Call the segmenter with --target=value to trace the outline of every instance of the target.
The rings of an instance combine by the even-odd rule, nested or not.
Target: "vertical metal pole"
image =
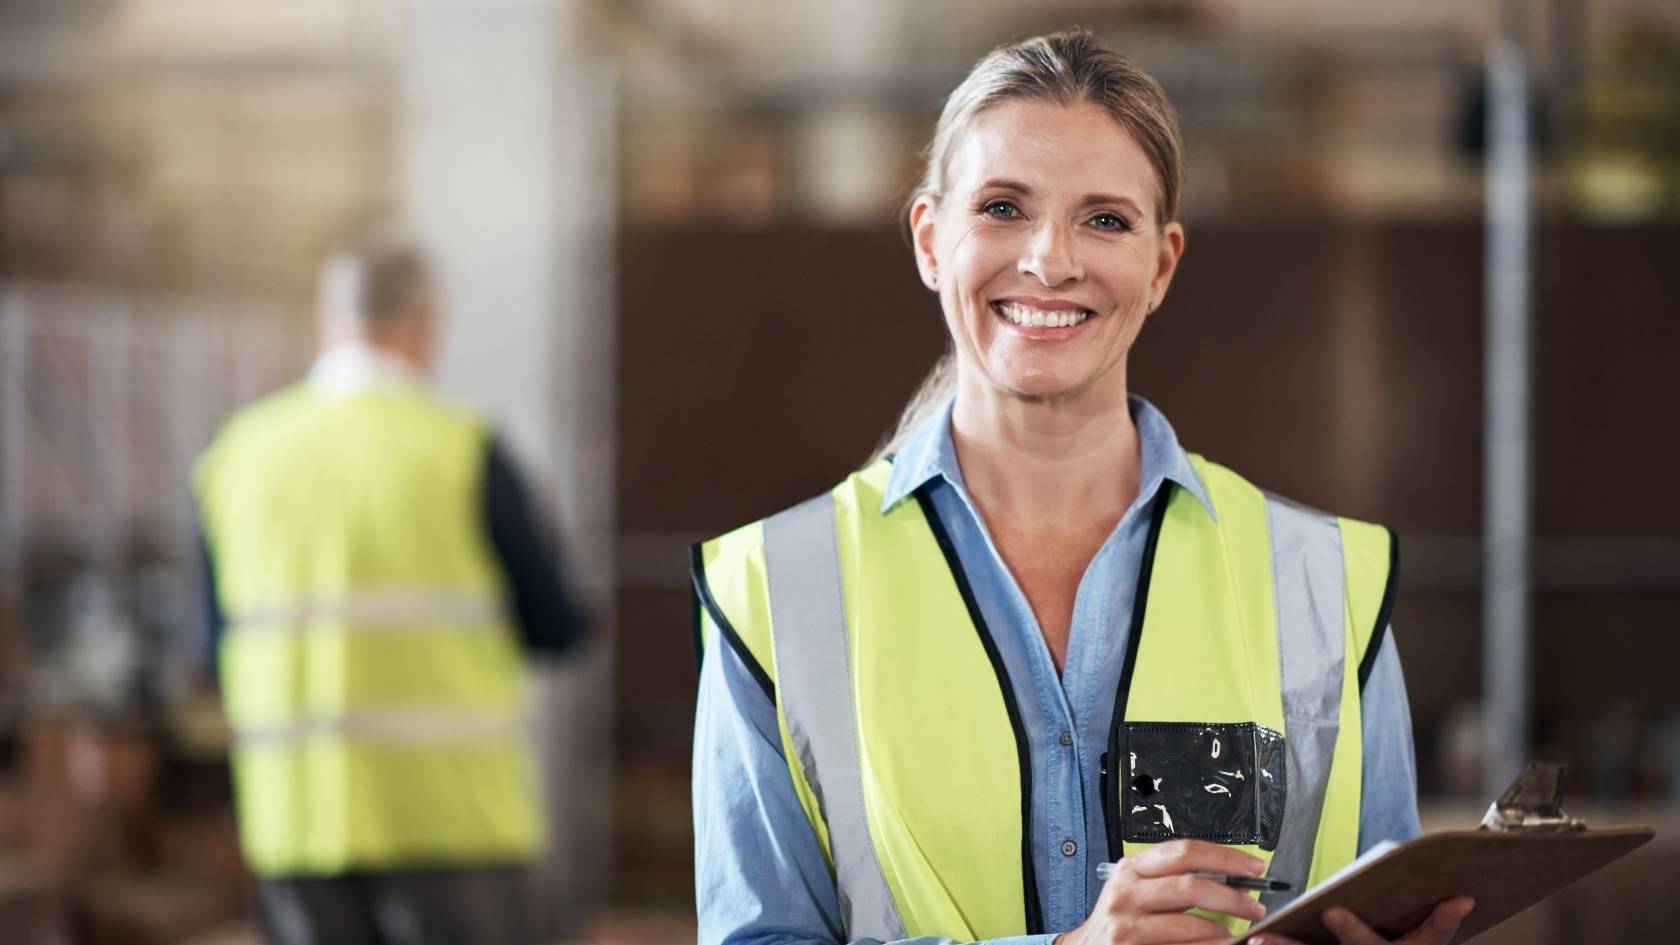
[[[1488,62],[1485,266],[1484,436],[1483,735],[1483,794],[1494,797],[1521,770],[1529,744],[1531,480],[1529,351],[1531,232],[1527,66],[1521,48],[1508,40],[1497,40],[1490,48]]]

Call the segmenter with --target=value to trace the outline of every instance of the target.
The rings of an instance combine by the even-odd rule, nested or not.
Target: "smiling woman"
[[[1180,147],[1173,111],[1153,78],[1077,30],[1000,47],[980,62],[947,102],[907,218],[920,277],[937,297],[952,343],[880,455],[825,495],[695,547],[693,576],[703,653],[693,772],[701,942],[808,942],[996,939],[1026,935],[1082,943],[1220,942],[1377,843],[1418,833],[1408,706],[1388,623],[1394,588],[1395,548],[1387,528],[1317,512],[1264,493],[1227,469],[1184,450],[1161,412],[1128,390],[1127,361],[1141,330],[1166,295],[1186,242],[1178,214]],[[1438,945],[1450,939],[1470,903],[1453,899],[1405,942]],[[1280,890],[1259,900],[1219,880],[1219,874],[1269,877]],[[1336,929],[1344,943],[1381,941],[1356,921]],[[1118,860],[1105,882],[1096,867]]]
[[[1181,224],[1163,219],[1159,177],[1134,137],[1099,104],[1025,100],[995,105],[973,118],[951,151],[944,192],[922,192],[912,204],[909,220],[923,281],[939,294],[960,367],[957,380],[978,387],[962,404],[979,401],[982,387],[1032,400],[1100,399],[1123,413],[1126,393],[1125,359],[1145,320],[1167,290],[1184,244]]]
[[[1174,110],[1158,83],[1134,64],[1101,45],[1088,32],[1072,31],[1000,48],[981,61],[947,100],[928,151],[928,159],[906,212],[924,282],[938,291],[937,267],[929,268],[930,247],[922,239],[932,231],[929,208],[961,202],[963,158],[970,158],[969,167],[986,166],[969,135],[975,124],[1012,105],[1040,105],[1040,118],[1054,122],[1067,105],[1087,119],[1097,111],[1106,119],[1095,124],[1108,143],[1122,138],[1121,146],[1103,152],[1103,164],[1123,154],[1131,192],[1093,191],[1079,195],[1093,226],[1129,234],[1151,223],[1172,257],[1145,314],[1159,305],[1183,247],[1183,229],[1177,222],[1182,174],[1182,145]],[[939,360],[874,459],[892,452],[950,398],[955,384],[954,351]],[[977,208],[995,218],[1016,218],[1024,212],[1017,199],[1033,197],[1029,182],[1002,175],[981,183],[1005,192]],[[1073,129],[1056,129],[1031,141],[1001,140],[996,127],[988,143],[1023,150],[1040,144],[1053,146]],[[1031,319],[1031,305],[1021,305],[1012,320]]]

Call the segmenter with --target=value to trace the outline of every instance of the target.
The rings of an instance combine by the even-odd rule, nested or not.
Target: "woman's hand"
[[[1421,925],[1392,945],[1447,945],[1456,933],[1460,925],[1474,907],[1474,901],[1467,897],[1459,897],[1441,902]],[[1325,926],[1336,935],[1341,945],[1390,945],[1389,941],[1377,934],[1348,910],[1338,907],[1326,910],[1322,919]],[[1295,940],[1276,935],[1266,934],[1249,939],[1249,945],[1302,945]]]
[[[1081,926],[1056,938],[1056,945],[1168,945],[1172,943],[1215,945],[1232,937],[1224,926],[1185,911],[1194,908],[1256,921],[1265,915],[1265,909],[1247,893],[1210,879],[1188,875],[1194,870],[1255,877],[1264,874],[1265,862],[1233,848],[1196,840],[1173,840],[1120,860],[1104,887],[1090,917]]]

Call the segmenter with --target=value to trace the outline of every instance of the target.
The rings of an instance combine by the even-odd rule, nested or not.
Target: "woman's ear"
[[[922,194],[915,199],[909,208],[909,227],[918,270],[924,284],[931,290],[937,292],[939,285],[938,262],[934,249],[935,241],[934,219],[936,215],[937,201],[932,195]]]
[[[1185,234],[1182,226],[1177,220],[1166,224],[1163,228],[1157,260],[1157,268],[1152,281],[1150,311],[1161,304],[1169,287],[1185,247]]]

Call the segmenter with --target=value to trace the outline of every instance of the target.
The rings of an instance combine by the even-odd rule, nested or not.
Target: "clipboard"
[[[1321,923],[1322,912],[1333,906],[1346,907],[1385,938],[1396,939],[1420,925],[1440,901],[1466,894],[1477,902],[1452,942],[1464,942],[1651,841],[1656,831],[1648,826],[1591,829],[1559,810],[1563,765],[1531,765],[1491,808],[1478,829],[1435,832],[1383,850],[1376,850],[1226,943],[1236,945],[1259,933],[1273,932],[1312,945],[1337,945],[1338,939]]]

